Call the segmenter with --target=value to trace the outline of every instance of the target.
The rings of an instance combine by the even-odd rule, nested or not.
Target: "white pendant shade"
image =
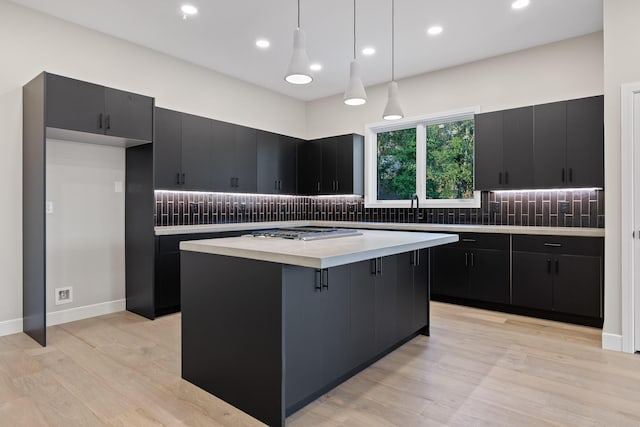
[[[303,30],[297,27],[294,31],[293,53],[285,78],[286,81],[292,84],[307,84],[313,81],[313,76],[310,70],[310,63],[305,46],[305,36]]]
[[[355,106],[365,104],[367,100],[366,94],[360,75],[360,70],[359,63],[355,60],[350,63],[350,77],[348,85],[344,95],[344,104]]]
[[[388,98],[386,106],[384,110],[383,117],[386,120],[397,120],[403,118],[404,116],[402,109],[399,102],[398,85],[396,81],[390,81],[388,88]]]

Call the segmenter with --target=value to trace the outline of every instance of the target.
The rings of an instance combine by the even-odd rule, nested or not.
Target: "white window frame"
[[[416,192],[419,197],[420,207],[437,208],[481,208],[480,191],[474,191],[473,199],[426,199],[426,127],[431,124],[441,123],[447,121],[465,120],[480,112],[479,106],[475,106],[427,115],[407,118],[391,122],[379,122],[365,125],[364,167],[365,171],[365,208],[409,208],[411,200],[377,200],[377,133],[416,127]]]

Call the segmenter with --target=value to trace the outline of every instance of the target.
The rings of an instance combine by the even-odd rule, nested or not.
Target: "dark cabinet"
[[[294,138],[263,131],[257,131],[257,184],[259,193],[274,194],[295,194],[296,190],[296,151],[299,140]]]
[[[299,180],[298,189],[301,194],[364,194],[364,153],[363,136],[354,134],[349,134],[321,139],[302,143],[298,152],[298,174]]]
[[[376,353],[381,352],[392,345],[398,340],[397,333],[397,300],[398,296],[397,281],[397,268],[398,256],[389,256],[375,259],[370,262],[373,264],[372,271],[376,271],[372,277],[374,282],[375,294],[375,346]]]
[[[602,239],[592,238],[538,236],[513,236],[513,305],[527,307],[592,318],[602,318]]]
[[[144,141],[152,141],[153,113],[153,98],[51,74],[46,74],[46,103],[47,113],[46,126],[54,128],[97,134]]]
[[[533,156],[533,106],[475,115],[475,151],[476,155],[475,176],[475,189],[480,190],[533,188],[533,166],[531,160]]]
[[[251,128],[218,121],[212,120],[213,132],[213,144],[211,165],[212,175],[212,181],[211,186],[214,191],[239,192],[257,192],[257,156],[256,145],[257,131]]]
[[[209,189],[211,177],[210,168],[210,162],[212,154],[212,130],[210,120],[205,118],[162,108],[156,108],[154,152],[155,166],[154,164],[155,189],[188,190],[205,190]]]
[[[397,256],[397,278],[396,317],[396,336],[398,340],[406,337],[428,326],[429,312],[429,257],[427,248],[402,254]]]
[[[534,106],[535,127],[534,156],[534,166],[535,184],[537,188],[570,187],[603,187],[604,183],[603,175],[604,171],[603,160],[604,151],[603,120],[603,96],[596,96],[587,98],[564,101]]]
[[[351,340],[350,349],[350,358],[354,366],[358,366],[371,358],[375,353],[375,339],[376,335],[374,326],[375,324],[375,300],[376,296],[372,278],[375,274],[375,266],[372,266],[373,260],[367,260],[351,264],[350,275],[350,299],[351,305],[349,315],[349,327]]]
[[[509,246],[509,235],[462,233],[457,243],[433,249],[432,275],[432,294],[451,297],[506,304],[510,302],[509,281],[510,277]]]

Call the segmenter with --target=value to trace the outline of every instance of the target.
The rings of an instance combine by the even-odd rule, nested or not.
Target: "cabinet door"
[[[375,292],[374,279],[375,269],[373,260],[367,260],[350,265],[350,308],[349,317],[350,343],[349,347],[351,355],[352,366],[358,366],[371,358],[375,355]]]
[[[124,138],[148,141],[152,141],[153,113],[153,99],[149,97],[110,88],[105,88],[105,102],[104,111],[106,116],[105,129],[105,134]]]
[[[186,190],[193,190],[210,191],[211,185],[211,162],[213,135],[211,120],[201,117],[186,114],[182,114],[182,174],[182,187]]]
[[[322,368],[324,384],[330,383],[346,373],[350,367],[350,354],[349,347],[350,343],[349,328],[349,293],[350,269],[349,265],[345,265],[328,269],[328,288],[322,289],[321,296],[323,306],[322,333],[323,368]]]
[[[565,186],[568,177],[566,167],[566,101],[534,106],[534,180],[536,188],[549,188]]]
[[[519,189],[528,189],[533,188],[533,113],[533,107],[525,107],[521,108],[513,109],[503,111],[503,154],[504,188]]]
[[[468,279],[468,272],[469,256],[466,249],[453,247],[440,247],[433,250],[432,276],[432,294],[462,298],[469,298]]]
[[[295,138],[280,135],[278,167],[278,178],[280,182],[279,191],[282,194],[296,194],[297,148],[299,140]]]
[[[523,307],[540,309],[545,310],[552,310],[553,304],[552,256],[548,254],[540,253],[520,252],[514,251],[512,255],[513,268],[512,275],[512,304]]]
[[[336,182],[337,176],[336,172],[337,166],[337,141],[334,137],[321,140],[322,152],[322,177],[321,194],[336,194]]]
[[[233,174],[236,178],[236,188],[232,191],[241,192],[257,192],[257,162],[256,139],[256,130],[254,129],[242,126],[234,126],[235,143],[234,144],[234,151]]]
[[[604,187],[604,156],[603,101],[602,95],[588,98],[567,101],[567,151],[568,185],[572,187]]]
[[[387,256],[379,259],[378,266],[378,274],[375,279],[375,311],[376,353],[384,350],[395,343],[398,339],[396,334],[397,328],[396,324],[397,318],[397,270],[398,256]]]
[[[298,176],[298,193],[305,195],[316,195],[320,193],[322,181],[322,148],[321,144],[313,141],[305,141],[300,143],[298,150],[298,160],[297,164]]]
[[[555,259],[553,268],[555,274],[553,292],[554,310],[558,312],[573,314],[598,318],[601,317],[601,258],[592,256],[560,255]]]
[[[264,131],[257,131],[257,188],[259,193],[270,194],[275,194],[279,193],[279,187],[278,183],[279,179],[278,173],[280,165],[279,146],[279,136],[273,133]]]
[[[234,125],[229,123],[217,121],[212,121],[213,133],[213,145],[211,161],[211,183],[213,191],[234,191],[233,182],[233,158],[235,154],[234,141],[235,143]]]
[[[500,303],[506,304],[510,302],[509,278],[510,273],[509,252],[507,251],[480,249],[475,249],[469,252],[469,297],[476,300]]]
[[[479,114],[475,115],[475,190],[487,190],[501,188],[503,187],[503,112],[501,111]]]
[[[155,314],[158,315],[179,311],[180,303],[180,252],[172,252],[170,253],[158,253],[156,259],[155,304]]]
[[[429,324],[429,268],[429,249],[423,249],[417,252],[417,264],[414,268],[414,284],[413,307],[413,332],[417,331]]]
[[[285,360],[285,406],[287,407],[305,398],[320,388],[323,384],[323,339],[325,318],[321,298],[322,294],[316,288],[316,269],[302,267],[286,266],[284,277],[284,296],[286,316],[284,318],[285,353],[287,356]]]
[[[155,139],[153,144],[154,162],[155,189],[175,190],[180,188],[181,156],[181,113],[156,107],[155,112]]]
[[[413,313],[414,307],[414,277],[415,251],[410,252],[397,255],[397,288],[396,311],[397,315],[396,322],[396,340],[402,339],[414,332],[414,317]]]
[[[51,74],[47,74],[46,85],[46,126],[51,127],[100,134],[104,134],[104,127],[105,87],[77,80]]]
[[[336,193],[341,194],[354,194],[354,136],[353,134],[336,137],[336,189]]]

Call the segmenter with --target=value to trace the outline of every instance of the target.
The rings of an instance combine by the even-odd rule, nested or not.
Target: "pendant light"
[[[289,83],[299,85],[311,83],[313,79],[313,76],[310,70],[310,63],[305,46],[305,35],[303,31],[300,27],[300,0],[297,3],[298,8],[297,21],[297,27],[294,31],[293,53],[284,79]]]
[[[388,86],[388,98],[386,106],[384,110],[383,117],[386,120],[397,120],[404,117],[399,101],[398,89],[398,85],[395,79],[394,60],[395,62],[395,0],[392,0],[392,67],[392,79]]]
[[[344,104],[355,106],[365,104],[367,100],[366,94],[360,75],[360,68],[356,58],[356,0],[353,0],[353,59],[350,64],[350,76],[347,88],[344,94]]]

